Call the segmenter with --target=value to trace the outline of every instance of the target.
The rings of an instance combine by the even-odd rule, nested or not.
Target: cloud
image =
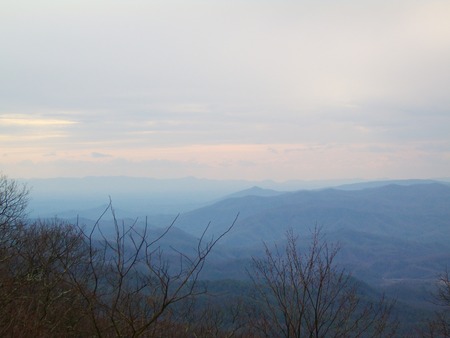
[[[77,123],[73,121],[61,119],[43,118],[35,118],[32,113],[27,115],[23,114],[19,115],[13,114],[0,114],[0,125],[7,126],[33,127],[48,127],[69,125]]]
[[[418,154],[412,150],[431,144],[447,144],[450,136],[450,95],[450,3],[435,0],[363,1],[348,0],[324,3],[307,1],[255,1],[229,2],[222,0],[211,2],[193,0],[164,2],[144,1],[125,2],[117,1],[43,1],[44,5],[29,1],[7,0],[0,16],[0,38],[2,42],[2,67],[0,71],[0,140],[10,161],[29,158],[42,165],[42,154],[54,153],[63,159],[75,157],[87,167],[83,172],[98,170],[91,163],[123,158],[132,163],[147,160],[169,161],[175,169],[165,168],[157,173],[216,175],[213,171],[221,163],[229,164],[229,172],[217,171],[217,175],[252,175],[243,164],[247,161],[257,164],[251,170],[264,178],[319,174],[315,167],[327,166],[326,156],[342,166],[334,172],[323,170],[324,175],[375,176],[373,160],[386,165],[386,174],[390,171],[383,149],[392,149],[392,153]],[[345,172],[345,163],[362,173]],[[101,167],[105,172],[120,171],[113,168]],[[192,160],[205,168],[187,164]],[[134,172],[131,168],[121,167],[126,172]],[[268,156],[270,148],[277,156]],[[434,172],[430,163],[429,174]]]
[[[112,155],[108,154],[101,153],[97,152],[93,152],[92,154],[91,152],[91,157],[96,158],[105,158],[112,157]]]

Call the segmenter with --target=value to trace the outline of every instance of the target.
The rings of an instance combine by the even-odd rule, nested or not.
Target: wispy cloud
[[[76,124],[77,122],[69,120],[62,119],[46,118],[33,117],[33,114],[24,115],[4,114],[0,114],[0,125],[7,126],[35,127],[56,126],[60,126]]]
[[[91,157],[96,158],[108,158],[112,157],[112,155],[103,153],[96,152],[92,152],[94,153],[91,153]]]

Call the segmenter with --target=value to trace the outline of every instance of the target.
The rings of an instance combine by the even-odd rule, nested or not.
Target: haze
[[[267,179],[428,178],[446,177],[450,171],[450,2],[429,0],[403,1],[291,1],[287,0],[207,1],[113,1],[36,1],[2,0],[0,15],[0,171],[15,177],[81,177],[91,175],[118,175],[169,178],[192,176],[214,179]]]

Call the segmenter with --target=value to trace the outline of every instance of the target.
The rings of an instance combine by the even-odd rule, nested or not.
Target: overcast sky
[[[48,177],[102,175],[148,176],[162,178],[191,176],[221,179],[272,179],[282,181],[290,179],[383,178],[434,178],[450,176],[450,1],[418,0],[314,0],[204,0],[162,1],[142,0],[64,0],[0,0],[0,171],[12,177]]]

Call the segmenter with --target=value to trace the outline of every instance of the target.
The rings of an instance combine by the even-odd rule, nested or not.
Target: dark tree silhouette
[[[173,228],[173,223],[155,238],[146,223],[142,228],[135,222],[130,225],[118,221],[110,204],[104,212],[111,211],[113,216],[113,235],[109,236],[100,224],[100,219],[90,228],[71,224],[57,219],[33,222],[14,229],[14,244],[3,250],[0,265],[0,336],[32,336],[36,337],[57,336],[96,336],[100,337],[119,336],[127,337],[148,336],[181,336],[194,330],[201,331],[201,327],[190,328],[185,322],[174,316],[177,305],[190,301],[207,291],[199,283],[199,276],[211,251],[218,242],[234,225],[235,220],[226,231],[216,238],[207,239],[207,227],[192,252],[185,253],[173,248],[170,256],[160,247],[160,241]]]
[[[172,249],[178,257],[176,266],[172,266],[159,244],[160,240],[169,232],[176,220],[158,237],[151,238],[147,223],[140,229],[135,221],[131,226],[119,223],[110,204],[106,210],[112,211],[114,226],[114,236],[107,237],[98,220],[90,230],[81,229],[87,248],[87,260],[75,271],[71,271],[71,281],[74,287],[84,299],[90,324],[98,336],[108,335],[134,337],[141,336],[155,336],[172,325],[172,306],[202,294],[207,291],[198,286],[199,276],[211,251],[221,238],[227,234],[235,224],[237,217],[229,227],[215,239],[206,240],[208,225],[196,246],[195,252],[191,255]]]
[[[1,272],[0,279],[0,336],[32,336],[36,337],[47,336],[64,336],[76,334],[83,327],[84,309],[83,300],[70,283],[70,271],[75,271],[86,258],[86,247],[79,231],[73,226],[63,221],[54,219],[46,221],[38,221],[16,229],[15,238],[15,245],[8,248],[9,255],[0,265]]]
[[[26,210],[28,203],[29,189],[24,185],[13,179],[8,178],[7,176],[0,173],[0,243],[2,246],[6,245],[13,233],[13,229],[21,224],[26,217]]]
[[[450,337],[450,279],[449,272],[447,269],[445,273],[441,274],[438,279],[437,284],[437,290],[433,297],[433,303],[437,305],[441,309],[436,313],[435,317],[428,322],[427,331],[423,332],[423,336],[434,337]]]
[[[309,249],[304,252],[300,251],[297,244],[297,239],[292,230],[287,232],[287,243],[285,249],[280,252],[277,247],[272,251],[266,243],[265,248],[265,258],[253,258],[254,269],[251,273],[257,295],[261,302],[252,324],[262,334],[267,337],[386,337],[394,334],[395,328],[395,321],[390,326],[390,312],[392,305],[387,303],[383,298],[376,304],[364,302],[358,295],[357,286],[351,276],[335,264],[335,257],[338,252],[338,248],[327,243],[322,237],[320,231],[316,228],[313,233]]]

